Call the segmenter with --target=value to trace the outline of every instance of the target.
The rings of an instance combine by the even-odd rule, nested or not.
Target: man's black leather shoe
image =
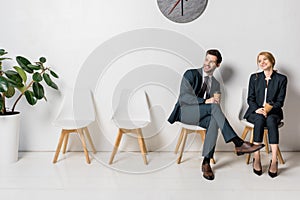
[[[265,146],[266,145],[262,144],[256,145],[247,141],[243,141],[245,142],[239,147],[235,147],[236,153],[238,156],[242,155],[246,153],[252,153],[259,150]]]
[[[203,177],[207,179],[208,180],[214,180],[214,175],[209,163],[204,163],[206,164],[202,164],[202,167]]]

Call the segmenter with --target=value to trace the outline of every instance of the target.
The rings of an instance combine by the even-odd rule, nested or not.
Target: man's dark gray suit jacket
[[[168,119],[168,120],[172,125],[175,121],[179,121],[188,124],[195,125],[199,125],[202,116],[201,115],[199,107],[203,104],[205,104],[205,98],[199,96],[200,91],[203,83],[203,77],[202,73],[204,68],[199,68],[197,69],[190,69],[185,72],[182,79],[180,87],[180,92],[178,100],[171,114]],[[214,92],[220,91],[220,85],[218,81],[212,76],[212,80],[210,92],[210,96],[213,96]]]

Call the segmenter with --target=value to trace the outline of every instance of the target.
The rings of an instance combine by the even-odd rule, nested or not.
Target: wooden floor
[[[25,200],[70,199],[74,200],[93,199],[101,199],[105,200],[116,199],[126,200],[145,199],[204,199],[204,197],[214,197],[212,199],[252,199],[299,199],[300,193],[300,152],[283,152],[283,156],[287,164],[279,165],[279,176],[273,179],[268,176],[267,169],[270,156],[262,152],[263,175],[259,177],[253,174],[251,165],[245,165],[245,157],[238,157],[231,152],[215,152],[216,165],[212,165],[215,175],[215,181],[209,181],[204,179],[200,170],[201,152],[184,152],[181,165],[176,163],[176,155],[170,152],[148,153],[148,165],[144,164],[143,159],[140,153],[118,152],[112,165],[107,165],[111,152],[99,152],[91,157],[91,164],[86,164],[83,152],[68,152],[64,155],[60,155],[57,164],[51,164],[55,152],[22,152],[17,163],[7,166],[0,166],[0,200]]]

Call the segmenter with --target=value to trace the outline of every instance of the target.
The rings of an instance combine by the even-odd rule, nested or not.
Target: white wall
[[[101,0],[51,0],[17,0],[7,1],[1,0],[1,18],[0,47],[9,51],[9,56],[24,55],[34,60],[42,56],[47,57],[48,62],[60,76],[58,84],[62,90],[74,86],[80,71],[86,60],[96,48],[112,37],[128,31],[145,28],[157,28],[170,30],[186,36],[195,42],[204,49],[217,48],[222,52],[224,60],[220,69],[219,68],[225,88],[224,110],[233,126],[240,135],[243,128],[237,119],[238,109],[240,102],[241,89],[247,86],[249,75],[256,71],[256,55],[263,50],[271,51],[277,59],[277,69],[289,77],[289,82],[285,108],[285,120],[286,124],[281,130],[281,138],[280,145],[282,150],[300,150],[299,137],[300,126],[297,117],[300,109],[296,104],[300,97],[299,80],[300,72],[298,68],[297,58],[300,51],[299,40],[300,30],[299,21],[300,15],[298,11],[300,2],[296,0],[283,1],[279,0],[251,1],[229,0],[211,0],[202,16],[193,22],[185,24],[177,24],[170,21],[161,14],[157,6],[156,0],[111,0],[107,1]],[[22,125],[20,141],[20,149],[26,151],[55,150],[59,135],[59,129],[50,124],[57,112],[62,97],[60,93],[47,89],[48,102],[40,102],[34,107],[28,106],[24,98],[17,108],[22,111]],[[155,139],[146,141],[148,146],[152,151],[161,148],[168,150],[173,149],[179,127],[164,123],[162,132],[157,134]],[[98,150],[110,151],[116,133],[103,133],[95,122],[90,128]],[[164,112],[168,112],[173,105],[168,105],[169,102],[175,100],[169,97],[159,98],[165,90],[155,89],[156,85],[148,89],[151,93],[153,102],[161,101],[162,105],[167,105]],[[218,142],[217,150],[232,150],[233,145],[225,145],[221,136]],[[176,63],[168,63],[168,68],[172,64],[182,73],[189,65],[180,67],[184,62],[180,59]],[[73,137],[70,143],[72,150],[81,149],[77,138]],[[120,80],[109,74],[104,79],[111,80],[107,84],[117,84]],[[129,139],[125,139],[122,144],[125,148],[135,143]],[[204,56],[199,54],[199,60],[191,63],[201,65]],[[110,88],[106,87],[104,91],[98,92],[104,95],[109,93],[112,97]],[[108,130],[117,131],[113,124],[106,124]],[[199,140],[197,139],[192,149],[199,149]],[[154,115],[162,112],[154,107]],[[106,112],[102,118],[111,118]],[[163,118],[168,116],[155,116]],[[129,67],[130,61],[126,61]],[[168,79],[167,73],[164,78]]]

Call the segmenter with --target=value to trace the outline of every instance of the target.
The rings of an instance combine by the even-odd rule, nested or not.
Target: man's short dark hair
[[[222,57],[220,52],[216,49],[209,49],[211,50],[207,50],[206,55],[208,54],[213,55],[217,57],[217,64],[220,64],[222,61]]]

